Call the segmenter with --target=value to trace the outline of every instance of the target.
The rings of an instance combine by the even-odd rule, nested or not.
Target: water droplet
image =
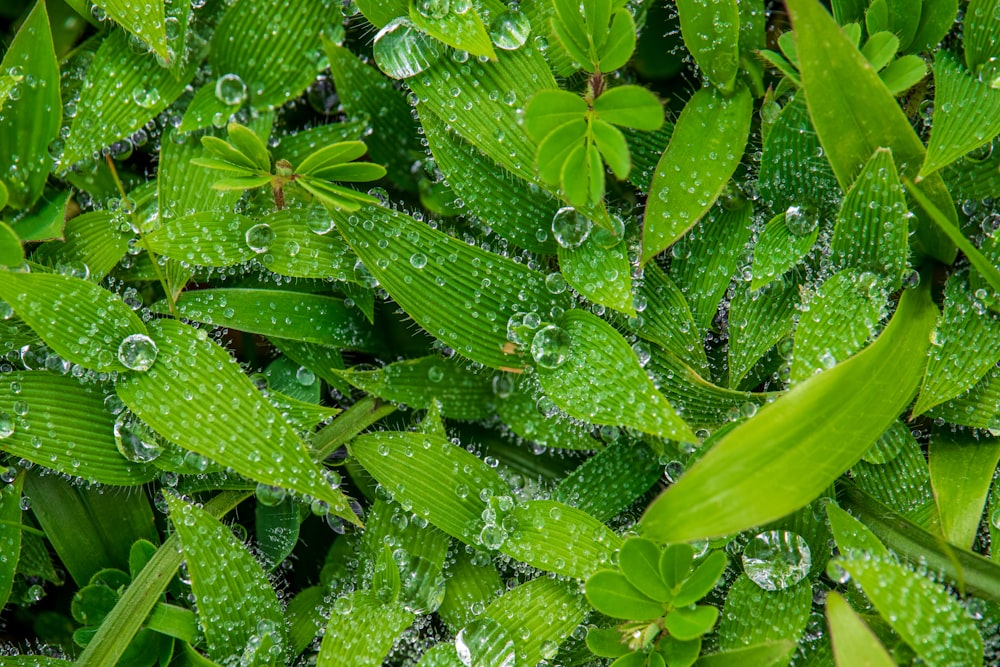
[[[481,531],[479,537],[479,541],[484,548],[491,550],[495,550],[502,547],[507,538],[507,533],[502,527],[495,525],[485,525]]]
[[[572,207],[565,207],[559,209],[554,216],[552,222],[552,229],[554,237],[560,246],[569,249],[578,247],[588,238],[593,225],[592,221]]]
[[[118,348],[118,359],[120,363],[130,370],[142,372],[147,371],[152,367],[157,357],[158,349],[154,341],[144,334],[132,334],[123,339]]]
[[[572,340],[570,336],[566,331],[555,325],[547,325],[538,331],[533,337],[531,345],[531,354],[537,364],[543,368],[554,369],[562,365],[569,356]]]
[[[275,234],[271,227],[265,223],[260,223],[249,228],[245,235],[246,242],[249,248],[258,254],[262,254],[268,251],[275,239]]]
[[[978,77],[980,81],[995,89],[1000,89],[1000,57],[994,56],[985,61],[979,68]]]
[[[409,262],[414,268],[421,269],[425,267],[427,263],[427,257],[422,253],[415,253],[410,256]]]
[[[505,629],[496,621],[487,617],[473,619],[459,632],[455,639],[455,646],[460,662],[466,667],[514,667],[516,661],[515,644]]]
[[[146,425],[129,416],[122,415],[116,420],[113,431],[116,447],[124,458],[135,463],[145,463],[155,460],[163,451],[154,434]]]
[[[416,10],[422,15],[430,19],[439,20],[447,16],[450,10],[450,0],[416,0],[415,5]]]
[[[531,27],[527,16],[519,11],[508,11],[499,15],[491,22],[490,31],[490,37],[496,47],[505,50],[516,50],[522,46],[530,35]]]
[[[406,18],[400,17],[387,24],[374,38],[373,53],[376,63],[383,72],[392,78],[403,79],[413,76],[425,70],[440,57],[441,51],[438,42],[420,31]]]
[[[13,415],[7,412],[0,411],[0,439],[5,439],[13,435],[15,431],[15,423]]]
[[[160,102],[160,94],[157,88],[147,88],[142,85],[137,85],[132,92],[132,97],[136,104],[141,107],[147,109],[152,109]]]
[[[215,85],[215,95],[219,101],[228,106],[242,105],[247,100],[248,92],[247,86],[243,81],[240,76],[234,73],[227,73],[218,78]]]
[[[819,216],[818,211],[810,207],[804,206],[793,205],[788,207],[785,213],[785,223],[790,233],[797,236],[805,236],[812,233],[819,224]]]
[[[259,503],[266,506],[275,506],[281,503],[285,498],[287,494],[286,490],[280,487],[268,485],[262,482],[257,485],[255,493],[256,498]]]
[[[300,367],[296,372],[296,379],[301,386],[311,386],[315,383],[316,377],[313,371],[305,367]]]
[[[793,586],[807,576],[812,564],[809,546],[802,537],[793,532],[773,530],[758,534],[745,546],[742,559],[744,571],[751,580],[764,590],[780,590]]]

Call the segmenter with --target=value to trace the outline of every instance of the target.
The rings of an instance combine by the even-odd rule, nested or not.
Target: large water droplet
[[[793,532],[772,530],[758,534],[745,547],[742,559],[744,571],[751,580],[764,590],[781,590],[795,585],[807,576],[812,564],[809,546],[802,537]]]
[[[465,667],[514,667],[516,660],[515,645],[508,633],[497,621],[487,617],[482,617],[469,622],[458,634],[454,640],[459,659]]]
[[[13,415],[7,412],[0,411],[0,439],[5,439],[13,435],[15,431],[15,423]]]
[[[162,449],[151,430],[143,424],[130,417],[122,416],[117,419],[114,426],[114,435],[116,447],[123,457],[130,461],[137,463],[146,463],[154,460],[162,454]]]
[[[572,207],[565,207],[559,209],[554,216],[552,222],[552,229],[554,237],[560,246],[569,249],[578,247],[588,238],[593,225],[592,221]]]
[[[376,63],[383,72],[392,78],[403,79],[413,76],[425,70],[440,57],[441,50],[438,42],[420,31],[406,18],[400,17],[387,24],[374,38],[373,53]]]
[[[566,331],[555,325],[547,325],[538,331],[532,339],[531,348],[531,354],[537,364],[543,368],[554,369],[562,365],[568,358],[572,341],[571,337]]]
[[[258,254],[262,254],[268,251],[273,243],[275,238],[275,234],[271,227],[265,223],[260,223],[249,228],[245,235],[246,242],[249,248]]]
[[[531,27],[527,16],[519,11],[507,11],[497,16],[492,22],[490,28],[490,37],[496,47],[505,50],[515,50],[519,48],[525,43],[531,32]]]
[[[123,339],[118,348],[118,359],[120,363],[130,370],[142,372],[149,370],[155,362],[158,352],[157,346],[153,340],[144,334],[132,334]]]
[[[143,108],[148,109],[154,108],[160,100],[160,93],[156,87],[148,88],[142,85],[138,85],[133,90],[132,95],[133,99],[137,105]]]
[[[429,614],[437,610],[444,598],[446,581],[434,564],[427,560],[409,553],[404,549],[396,549],[392,554],[399,570],[401,587],[400,596],[403,606],[413,613],[422,614]]]
[[[978,77],[980,81],[995,89],[1000,89],[1000,57],[995,56],[990,58],[981,65],[978,72]]]
[[[232,73],[227,73],[218,78],[215,85],[215,95],[219,101],[228,106],[242,105],[247,100],[247,87],[239,75]]]
[[[793,235],[800,236],[805,236],[813,232],[819,224],[819,216],[817,211],[811,207],[805,206],[792,205],[788,207],[785,213],[785,222],[788,229]]]

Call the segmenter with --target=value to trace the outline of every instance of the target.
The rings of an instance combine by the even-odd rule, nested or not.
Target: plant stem
[[[312,451],[314,458],[320,461],[324,459],[363,430],[396,410],[395,406],[369,396],[359,401],[345,411],[332,422],[316,433],[312,442]]]

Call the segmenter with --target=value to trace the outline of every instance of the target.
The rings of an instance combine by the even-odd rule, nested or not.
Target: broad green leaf
[[[934,69],[935,92],[933,124],[926,155],[919,177],[924,178],[973,150],[990,142],[1000,133],[1000,91],[985,80],[967,72],[956,56],[946,51],[939,51],[936,55]]]
[[[560,482],[552,498],[581,509],[602,522],[610,519],[630,505],[653,486],[662,474],[662,468],[652,450],[642,442],[633,442],[623,436],[588,459]]]
[[[680,0],[677,7],[685,45],[694,57],[700,68],[713,84],[725,92],[732,91],[739,68],[739,48],[740,18],[737,0],[714,0],[706,3],[689,0]]]
[[[379,348],[376,334],[359,310],[345,306],[344,300],[331,297],[269,289],[222,288],[190,291],[182,294],[176,305],[178,314],[190,320],[258,334],[355,350],[370,351]]]
[[[497,496],[509,495],[507,484],[485,463],[472,454],[442,438],[414,433],[387,432],[364,435],[353,440],[350,451],[373,477],[399,499],[412,504],[412,511],[446,533],[470,545],[480,546],[486,526],[482,514],[487,504],[481,497],[482,489],[489,489]],[[449,483],[446,487],[439,482],[442,471],[449,471]]]
[[[65,241],[54,240],[39,246],[32,256],[32,261],[58,268],[62,267],[81,268],[92,279],[101,280],[120,262],[127,252],[129,237],[119,229],[118,222],[109,211],[92,211],[77,216],[67,221],[64,230]]]
[[[602,72],[612,72],[625,66],[629,60],[635,48],[637,31],[634,19],[629,11],[624,9],[620,9],[613,14],[606,40],[599,50],[600,58],[598,66]]]
[[[558,407],[572,416],[594,424],[625,425],[643,432],[685,442],[695,442],[696,438],[690,428],[657,390],[639,363],[635,353],[613,328],[595,315],[578,309],[565,312],[558,322],[558,328],[568,339],[568,349],[563,351],[564,361],[552,368],[539,363],[535,369],[543,391]],[[537,337],[545,334],[543,329],[532,341],[532,352],[545,347],[545,342]]]
[[[946,284],[943,312],[932,339],[926,371],[919,396],[912,413],[918,415],[945,401],[958,396],[970,389],[1000,361],[1000,315],[989,309],[970,287],[968,274],[963,272],[952,275]]]
[[[357,259],[340,236],[332,231],[330,216],[325,208],[314,205],[306,208],[289,208],[271,213],[259,221],[269,227],[274,235],[267,251],[257,254],[257,260],[269,270],[281,275],[298,278],[334,279],[340,281],[357,281],[355,266]],[[249,245],[245,234],[243,240]]]
[[[7,48],[0,66],[0,71],[12,78],[0,120],[0,163],[3,167],[2,181],[9,198],[6,204],[17,209],[29,208],[41,196],[52,162],[48,148],[50,141],[56,138],[61,123],[62,107],[59,85],[59,67],[53,45],[52,34],[44,0],[39,0],[26,18]]]
[[[682,641],[690,641],[710,632],[719,616],[719,611],[716,607],[708,605],[699,605],[693,608],[686,607],[676,609],[666,616],[664,626],[671,636]]]
[[[472,145],[448,129],[444,121],[432,114],[421,117],[421,123],[435,162],[456,195],[461,198],[467,212],[477,218],[495,233],[518,246],[542,254],[553,254],[557,247],[551,233],[551,221],[560,206],[558,201],[543,191],[532,188],[522,180],[512,177]]]
[[[927,460],[919,444],[906,426],[898,421],[886,431],[864,456],[865,460],[860,461],[853,466],[852,475],[859,489],[899,513],[927,528],[934,526],[937,522],[935,506]],[[877,455],[873,461],[873,450],[880,450]]]
[[[408,8],[408,0],[363,0],[358,3],[358,7],[365,18],[378,28],[382,27],[397,17],[407,14]]]
[[[434,38],[454,48],[466,51],[472,56],[480,56],[495,59],[496,55],[489,35],[481,17],[474,7],[470,7],[467,11],[460,13],[453,9],[438,16],[434,11],[421,10],[428,3],[424,0],[409,0],[409,18],[417,28]]]
[[[745,648],[724,651],[704,655],[695,663],[696,667],[744,667],[749,664],[758,667],[776,667],[782,664],[787,664],[787,656],[793,652],[796,646],[794,642],[788,641],[778,641],[761,643]]]
[[[831,245],[834,257],[840,266],[872,271],[888,280],[890,290],[900,287],[908,258],[908,211],[896,168],[892,161],[892,153],[886,149],[878,149],[871,157],[846,195],[839,211]]]
[[[722,616],[722,620],[717,631],[719,647],[724,650],[733,650],[773,642],[788,641],[798,643],[808,622],[811,609],[812,597],[810,584],[806,580],[788,588],[770,591],[761,589],[745,575],[740,575],[728,590]]]
[[[657,565],[661,577],[664,583],[672,590],[682,583],[689,574],[695,555],[694,549],[691,545],[684,543],[677,543],[664,548]]]
[[[882,558],[860,558],[840,561],[840,565],[847,571],[886,621],[929,667],[957,664],[979,665],[983,659],[983,639],[968,611],[953,598],[945,588],[891,560]]]
[[[645,88],[633,85],[626,85],[608,89],[593,101],[593,109],[601,120],[611,124],[644,131],[656,131],[664,124],[663,107],[655,95]]]
[[[801,382],[816,373],[830,368],[854,355],[874,336],[875,331],[885,312],[887,293],[876,281],[873,275],[842,270],[824,283],[808,302],[809,309],[800,319],[796,328],[792,362],[789,379],[791,383]]]
[[[619,566],[626,579],[635,587],[649,597],[660,602],[667,602],[673,597],[667,585],[661,576],[659,566],[661,550],[656,544],[643,538],[635,537],[625,541],[619,552]]]
[[[357,215],[332,214],[337,228],[380,284],[419,325],[463,356],[493,368],[515,368],[521,365],[507,332],[508,323],[516,314],[534,312],[547,319],[553,307],[566,308],[569,302],[568,294],[553,295],[546,289],[543,275],[505,257],[491,253],[435,230],[399,212],[369,206]]]
[[[194,75],[198,62],[188,63],[178,77],[159,65],[152,54],[135,52],[129,45],[129,38],[124,32],[114,30],[104,39],[87,71],[87,77],[77,103],[78,112],[74,118],[60,161],[60,169],[64,171],[81,161],[89,158],[101,149],[136,132],[178,98]]]
[[[503,423],[514,433],[520,437],[544,447],[573,450],[590,450],[598,446],[597,441],[591,436],[590,427],[583,425],[557,411],[553,414],[550,399],[540,398],[541,391],[536,378],[521,376],[521,380],[515,384],[512,375],[498,378],[495,388],[497,395],[497,413]]]
[[[963,45],[965,53],[965,61],[969,72],[987,81],[997,76],[996,64],[1000,56],[1000,39],[997,32],[997,19],[1000,12],[1000,3],[996,0],[970,0],[964,14]]]
[[[14,230],[6,222],[0,221],[0,266],[9,267],[18,267],[23,263],[25,258],[24,251],[21,241]]]
[[[887,14],[887,26],[889,31],[896,34],[899,38],[899,48],[904,51],[908,49],[918,29],[922,5],[921,0],[886,0]]]
[[[108,17],[112,19],[146,45],[161,58],[168,62],[174,57],[183,54],[171,54],[168,50],[165,17],[164,0],[154,0],[142,6],[138,6],[126,0],[100,0],[94,4],[106,12]]]
[[[641,523],[644,534],[653,539],[674,542],[730,534],[780,517],[810,502],[855,462],[908,405],[916,391],[937,310],[930,299],[928,286],[905,292],[890,323],[871,346],[835,368],[804,381],[723,437],[713,448],[647,509]]]
[[[597,628],[589,625],[586,640],[586,644],[588,649],[597,656],[604,657],[614,658],[622,656],[630,652],[629,647],[623,641],[622,633],[614,628]]]
[[[701,637],[686,641],[682,641],[672,636],[668,636],[659,641],[656,652],[663,662],[657,664],[666,667],[690,667],[695,664],[701,652],[702,646],[702,641]],[[651,656],[650,665],[653,660]]]
[[[182,134],[192,132],[213,126],[217,126],[231,118],[240,109],[241,101],[231,104],[227,102],[240,97],[221,99],[217,92],[217,88],[224,90],[229,81],[224,79],[220,85],[218,80],[210,79],[198,89],[185,111],[180,124],[175,131]]]
[[[25,475],[23,471],[16,475],[12,481],[0,487],[0,543],[5,557],[0,562],[0,608],[6,607],[12,588],[20,557],[22,538],[22,517],[23,511],[20,504]]]
[[[41,205],[27,215],[19,218],[12,226],[14,230],[23,242],[44,241],[63,238],[71,193],[70,189],[55,195],[50,198],[43,199]]]
[[[90,488],[67,485],[57,476],[32,473],[27,474],[24,485],[24,494],[30,498],[32,514],[45,534],[62,565],[79,587],[85,586],[96,573],[110,567],[122,570],[127,569],[131,544],[138,539],[157,540],[151,506],[145,496],[136,499],[134,489]]]
[[[590,234],[579,246],[570,249],[559,244],[558,251],[560,271],[566,282],[591,302],[605,306],[630,316],[635,316],[632,289],[632,269],[624,239],[606,238],[611,235],[602,228]]]
[[[466,550],[458,549],[445,567],[448,574],[445,596],[437,613],[452,631],[457,632],[477,615],[474,610],[485,608],[503,589],[503,584],[491,560],[470,554]]]
[[[332,487],[319,467],[309,458],[305,445],[292,428],[255,388],[253,384],[230,355],[200,331],[172,320],[159,320],[151,324],[150,335],[159,348],[156,363],[145,373],[130,373],[120,376],[116,385],[117,394],[127,406],[160,435],[188,450],[198,453],[251,479],[291,490],[328,503],[332,513],[357,524],[357,519],[340,491]]]
[[[647,132],[626,128],[621,128],[627,141],[632,164],[632,168],[629,173],[629,182],[643,192],[648,192],[657,162],[668,144],[673,132],[673,124],[667,121],[660,129],[653,132]]]
[[[640,621],[657,619],[664,615],[665,607],[663,603],[655,601],[631,584],[622,573],[612,570],[601,570],[589,577],[586,584],[586,596],[591,605],[600,613],[616,618]]]
[[[741,160],[748,138],[752,109],[752,96],[747,88],[739,88],[730,98],[724,98],[714,89],[705,88],[695,93],[689,100],[677,121],[669,144],[658,164],[651,185],[646,207],[642,259],[643,264],[682,237],[711,207],[720,194]]]
[[[577,579],[584,579],[599,568],[610,565],[613,553],[622,545],[621,539],[612,531],[596,519],[580,509],[552,500],[532,500],[517,504],[506,515],[514,524],[499,550],[519,561],[527,563],[542,570]]]
[[[870,36],[864,45],[861,49],[862,54],[866,57],[872,67],[879,71],[885,68],[893,58],[899,49],[899,38],[891,32],[883,31]]]
[[[837,667],[894,667],[897,663],[889,654],[875,635],[840,594],[830,591],[826,599],[826,614]]]
[[[628,146],[624,134],[612,125],[600,119],[594,119],[591,124],[591,133],[602,158],[614,175],[619,179],[626,179],[631,169],[631,161]]]
[[[320,612],[326,592],[323,586],[318,585],[305,588],[287,602],[285,614],[287,620],[288,636],[288,644],[293,655],[298,655],[305,649],[318,633],[323,621]]]
[[[353,386],[386,400],[402,403],[414,408],[427,409],[434,400],[439,402],[442,416],[454,419],[467,420],[484,419],[490,414],[494,394],[489,377],[474,372],[468,368],[468,363],[454,358],[446,359],[436,355],[396,362],[378,370],[347,370],[338,374]]]
[[[246,241],[247,232],[257,223],[254,219],[240,214],[219,211],[215,212],[202,212],[168,219],[157,229],[144,236],[145,246],[158,255],[197,266],[228,267],[247,261],[256,255]]]
[[[780,213],[769,221],[760,235],[754,249],[753,274],[750,284],[750,290],[757,290],[773,281],[789,271],[804,259],[815,243],[819,233],[818,214],[814,211],[805,211],[795,207],[789,207],[788,211]],[[812,224],[807,224],[804,234],[792,231],[791,226],[785,222],[789,214],[795,219],[812,218]]]
[[[728,562],[724,553],[716,551],[703,558],[681,585],[674,598],[674,606],[680,608],[694,603],[708,595],[718,582],[727,566]]]
[[[122,345],[128,336],[146,334],[146,327],[135,313],[116,295],[82,279],[55,274],[31,273],[16,273],[5,271],[0,273],[0,297],[57,353],[69,362],[100,371],[125,371]]]
[[[944,429],[937,429],[933,435],[929,449],[929,461],[930,475],[941,520],[942,532],[948,541],[962,547],[972,548],[979,528],[994,472],[1000,459],[1000,445],[995,438],[978,439],[964,433],[951,433]]]
[[[235,75],[245,87],[252,108],[263,110],[273,108],[300,95],[318,74],[321,48],[319,32],[316,28],[331,18],[329,6],[321,0],[304,0],[293,5],[277,0],[241,0],[226,11],[212,38],[209,60],[213,73],[219,77]]]
[[[118,486],[131,486],[149,482],[160,473],[157,469],[145,462],[127,459],[116,445],[116,418],[105,406],[105,394],[96,387],[82,384],[73,378],[43,371],[28,371],[4,374],[0,387],[0,412],[12,420],[13,433],[3,440],[3,448],[8,453],[64,474],[83,477],[93,482]]]
[[[962,395],[944,402],[928,410],[927,416],[942,419],[953,424],[983,429],[996,429],[1000,427],[1000,370],[993,369],[982,380]]]
[[[815,130],[841,187],[847,190],[877,148],[884,147],[891,149],[897,165],[905,175],[912,176],[924,159],[925,153],[923,145],[895,100],[865,58],[816,0],[791,0],[789,10],[795,30],[803,87]],[[918,234],[925,253],[948,264],[955,260],[955,246],[922,214]],[[944,213],[945,218],[953,224],[958,223],[953,203],[941,178],[932,175],[923,182],[927,195]],[[865,114],[854,113],[860,103],[865,109]]]
[[[927,65],[921,57],[913,55],[906,55],[892,61],[879,75],[886,87],[893,96],[899,97],[926,77],[928,72]]]
[[[268,578],[258,563],[227,527],[204,510],[166,492],[164,497],[169,508],[174,529],[178,534],[191,582],[191,589],[196,601],[199,624],[203,632],[209,657],[217,661],[227,662],[241,655],[246,664],[258,665],[281,664],[277,661],[285,642],[285,628],[282,608]],[[270,641],[278,647],[278,655],[267,656],[263,650],[254,656],[253,651],[266,643],[265,633],[271,635]]]
[[[934,50],[951,29],[955,21],[958,10],[958,0],[924,0],[921,8],[919,25],[908,50],[913,53]]]
[[[272,337],[268,340],[285,356],[311,371],[314,375],[344,394],[350,393],[350,385],[343,380],[335,371],[343,369],[344,365],[339,350],[330,347],[286,339]]]
[[[525,109],[524,128],[530,137],[539,142],[556,129],[570,122],[582,119],[588,111],[588,103],[578,95],[560,89],[540,90],[529,100]]]
[[[737,388],[761,357],[770,349],[790,333],[801,297],[799,286],[795,281],[777,280],[756,291],[752,290],[747,282],[738,285],[730,306],[729,321],[730,344],[728,352],[729,384],[730,388]]]

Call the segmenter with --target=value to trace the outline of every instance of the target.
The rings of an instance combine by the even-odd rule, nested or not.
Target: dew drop
[[[228,106],[242,105],[247,99],[248,90],[246,85],[240,76],[234,73],[227,73],[218,78],[215,85],[215,94],[217,99],[224,104]]]
[[[490,37],[496,47],[503,50],[515,50],[521,47],[527,40],[531,32],[531,27],[527,16],[519,11],[508,11],[498,15],[490,24]]]
[[[744,571],[750,579],[762,589],[771,591],[786,589],[798,583],[808,575],[812,565],[810,549],[805,540],[797,534],[789,531],[772,530],[760,533],[750,540],[744,550],[742,559]]]
[[[142,372],[148,371],[153,365],[157,357],[158,349],[154,341],[144,334],[132,334],[123,339],[119,346],[117,355],[120,363],[130,370]]]
[[[790,233],[796,236],[805,236],[812,233],[819,224],[819,218],[818,211],[810,207],[804,206],[793,205],[788,207],[785,213],[785,223]]]
[[[374,38],[373,53],[377,65],[388,76],[399,79],[411,77],[425,70],[440,57],[441,51],[438,42],[417,29],[408,18],[401,17],[393,20],[378,32]]]
[[[455,646],[460,662],[466,667],[514,667],[516,659],[515,646],[513,640],[504,628],[496,621],[486,616],[469,622],[458,634],[455,639]]]
[[[554,369],[562,365],[568,358],[572,341],[570,335],[563,329],[555,325],[547,325],[539,330],[534,336],[530,347],[532,356],[537,364],[543,368]]]
[[[0,439],[6,439],[13,435],[15,431],[15,423],[13,415],[7,412],[0,411]]]
[[[260,223],[249,228],[245,235],[246,242],[249,248],[258,254],[262,254],[268,251],[275,239],[275,234],[271,227],[265,223]]]
[[[129,461],[136,463],[147,463],[154,460],[160,456],[162,449],[151,430],[143,424],[129,417],[121,416],[116,420],[113,430],[116,447],[121,455]]]
[[[557,243],[564,248],[570,249],[578,247],[589,237],[593,224],[591,220],[571,207],[563,207],[558,210],[552,220],[552,231]]]

